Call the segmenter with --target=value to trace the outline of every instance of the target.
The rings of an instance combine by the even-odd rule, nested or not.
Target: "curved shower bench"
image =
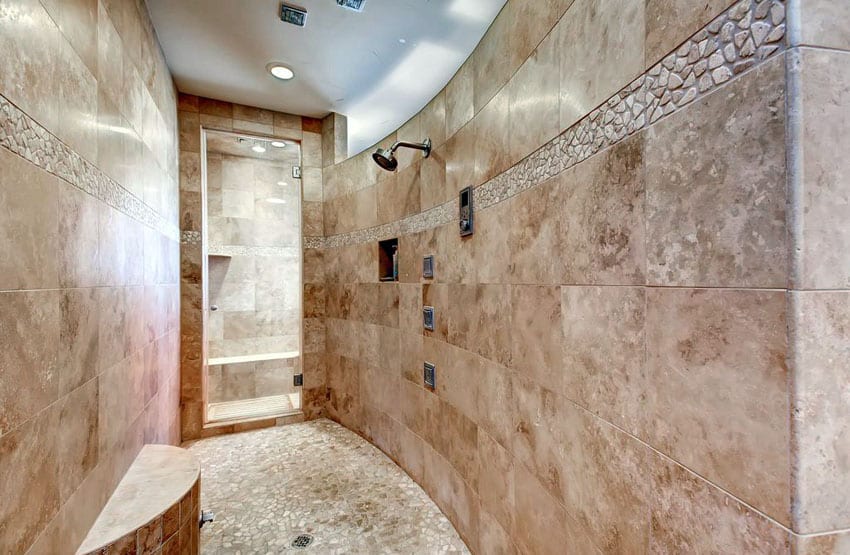
[[[200,467],[196,458],[188,450],[168,445],[145,445],[124,476],[98,517],[79,549],[77,555],[109,553],[161,553],[199,553],[199,499]]]

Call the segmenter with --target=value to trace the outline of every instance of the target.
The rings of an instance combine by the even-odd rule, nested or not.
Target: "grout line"
[[[182,284],[179,281],[172,283],[141,284],[121,285],[96,285],[90,286],[68,287],[27,288],[19,289],[0,289],[0,294],[9,293],[42,293],[55,292],[78,291],[85,291],[103,289],[126,289],[143,288],[178,287]]]

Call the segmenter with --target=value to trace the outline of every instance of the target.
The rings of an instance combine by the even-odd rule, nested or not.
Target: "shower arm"
[[[390,149],[390,152],[393,153],[400,147],[412,148],[413,149],[422,150],[424,153],[424,157],[429,157],[431,149],[431,143],[430,139],[426,139],[424,143],[415,143],[404,141],[398,141],[394,143]]]

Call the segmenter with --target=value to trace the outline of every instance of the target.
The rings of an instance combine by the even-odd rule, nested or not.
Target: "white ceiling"
[[[396,129],[438,93],[472,51],[506,0],[367,0],[362,14],[338,7],[335,0],[293,0],[287,3],[299,4],[308,10],[307,27],[301,28],[279,21],[279,0],[147,0],[153,22],[178,88],[183,92],[307,116],[322,117],[333,111],[348,116],[349,153],[354,155]],[[266,72],[267,63],[280,60],[294,70],[295,80],[280,82]]]

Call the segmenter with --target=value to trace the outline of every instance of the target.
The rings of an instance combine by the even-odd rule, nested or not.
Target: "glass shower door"
[[[206,217],[205,245],[207,254],[207,269],[204,281],[208,300],[206,329],[207,405],[206,421],[211,423],[240,421],[295,413],[301,410],[301,348],[302,336],[301,305],[301,180],[293,178],[293,168],[300,164],[300,149],[297,142],[271,139],[207,130],[205,155]]]

